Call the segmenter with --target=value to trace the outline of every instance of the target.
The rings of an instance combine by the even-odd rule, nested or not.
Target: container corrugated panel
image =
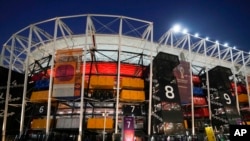
[[[61,118],[57,119],[56,126],[56,128],[68,128],[66,129],[75,128],[79,128],[79,119],[80,121],[79,117],[76,117],[72,118]]]
[[[108,118],[104,119],[105,118],[89,118],[87,124],[87,128],[90,129],[104,129],[104,120],[106,120],[105,129],[112,129],[113,127],[113,122],[114,122],[112,118]]]
[[[238,94],[238,101],[242,103],[247,102],[248,102],[248,98],[247,94]]]
[[[205,127],[205,131],[207,136],[207,140],[210,141],[216,141],[216,140],[213,129],[212,127]]]
[[[75,84],[54,84],[53,89],[53,97],[59,97],[57,98],[62,97],[72,97],[74,96],[75,88]]]
[[[237,84],[236,91],[237,89],[238,94],[241,93],[247,94],[247,90],[245,85],[241,84]],[[232,91],[235,91],[235,86],[234,82],[231,82],[231,85]]]
[[[246,121],[245,124],[242,125],[250,125],[250,121]]]
[[[87,128],[90,129],[95,129],[96,125],[95,119],[93,118],[89,118],[87,122]]]
[[[121,83],[120,87],[122,88],[137,89],[144,89],[144,80],[140,78],[127,78],[125,77],[121,79]]]
[[[96,88],[107,89],[112,89],[114,86],[114,77],[112,76],[93,76],[95,75],[91,76],[90,80],[90,84],[92,88]]]
[[[137,91],[138,95],[137,94],[138,99],[136,100],[141,101],[145,101],[145,92],[143,91]]]
[[[195,84],[201,84],[201,81],[199,76],[195,75],[193,75],[192,78],[192,82]]]
[[[200,97],[194,96],[193,99],[194,105],[206,105],[207,103],[206,99],[204,98],[206,97]]]
[[[30,102],[44,102],[48,101],[48,97],[49,91],[47,90],[43,90],[41,91],[33,91],[31,95]]]
[[[35,130],[35,129],[39,130],[37,129],[45,129],[46,127],[46,123],[47,119],[43,118],[41,119],[33,119],[31,123],[31,129]],[[52,120],[51,121],[50,119],[49,124],[51,124]]]
[[[122,90],[121,92],[120,99],[124,101],[145,101],[145,93],[144,91],[132,90]]]
[[[194,95],[198,95],[203,96],[204,94],[203,89],[199,87],[193,87],[193,93]]]

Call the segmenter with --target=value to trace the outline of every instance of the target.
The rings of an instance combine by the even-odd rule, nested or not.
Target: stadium
[[[112,140],[141,141],[159,141],[163,139],[176,140],[203,140],[214,141],[220,139],[229,140],[229,125],[250,125],[249,99],[250,69],[250,53],[202,37],[171,28],[158,39],[154,39],[154,22],[118,15],[84,14],[58,17],[31,24],[15,33],[6,41],[2,48],[0,61],[2,77],[1,82],[1,108],[2,140],[23,140],[36,141],[59,140],[76,141],[99,140],[108,141]]]

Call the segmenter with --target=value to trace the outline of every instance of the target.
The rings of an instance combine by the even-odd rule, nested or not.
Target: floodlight
[[[185,34],[189,31],[185,28],[186,29],[183,29],[182,33]]]
[[[196,32],[194,36],[196,37],[199,37],[199,34],[197,33]]]
[[[173,26],[174,33],[175,32],[179,32],[181,30],[181,26],[177,24]]]

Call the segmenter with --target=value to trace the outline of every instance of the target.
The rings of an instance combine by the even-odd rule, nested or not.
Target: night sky
[[[0,0],[0,48],[10,38],[12,34],[31,24],[41,21],[60,16],[76,15],[81,14],[102,14],[121,15],[140,19],[154,22],[154,40],[156,41],[168,30],[175,24],[179,24],[188,29],[189,33],[194,34],[197,32],[202,37],[209,37],[211,41],[219,40],[223,45],[226,41],[231,47],[235,46],[239,49],[247,52],[250,51],[250,1],[246,0]]]

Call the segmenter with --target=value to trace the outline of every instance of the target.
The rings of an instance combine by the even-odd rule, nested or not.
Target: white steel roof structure
[[[148,65],[150,62],[149,55],[155,56],[157,52],[161,51],[177,55],[190,62],[195,66],[206,67],[210,68],[219,65],[231,68],[234,73],[242,73],[248,75],[250,74],[250,56],[248,52],[228,47],[219,43],[208,40],[204,38],[197,37],[188,33],[179,33],[171,29],[164,34],[157,43],[153,38],[153,22],[133,18],[124,16],[114,15],[86,14],[78,15],[58,17],[32,24],[13,34],[3,46],[1,54],[0,65],[7,68],[11,66],[12,70],[23,73],[25,70],[25,64],[29,64],[29,65],[42,58],[53,54],[53,50],[67,48],[79,48],[96,49],[100,51],[95,56],[97,60],[117,60],[118,55],[115,51],[120,49],[125,52],[120,54],[121,60],[131,63],[139,63],[141,58],[138,54],[144,54],[143,59],[143,65]],[[91,56],[89,54],[86,60],[91,60]],[[26,61],[27,55],[29,59]]]
[[[1,65],[7,68],[11,64],[13,70],[20,72],[25,72],[25,64],[31,64],[42,58],[53,54],[53,51],[59,49],[82,48],[98,50],[98,54],[94,54],[97,61],[102,60],[117,60],[118,55],[116,51],[120,49],[125,52],[120,54],[121,61],[132,63],[138,63],[141,58],[137,54],[145,54],[143,65],[149,65],[149,55],[156,52],[156,43],[153,44],[153,24],[154,23],[137,19],[122,16],[106,15],[93,15],[90,14],[86,15],[80,15],[63,17],[59,17],[33,24],[15,33],[3,46],[1,57]],[[91,59],[91,55],[87,54],[87,61]],[[27,55],[29,59],[27,60]]]
[[[0,65],[4,67],[21,73],[30,74],[33,69],[49,66],[53,66],[53,59],[56,49],[65,49],[82,48],[83,52],[82,59],[86,61],[114,61],[148,66],[151,62],[153,57],[159,52],[164,52],[176,55],[180,57],[180,60],[185,60],[192,63],[193,69],[193,73],[199,73],[203,70],[212,68],[219,65],[232,69],[233,74],[240,74],[244,76],[250,76],[250,54],[246,52],[222,45],[222,44],[215,42],[186,33],[175,32],[172,28],[163,34],[161,38],[156,42],[153,38],[153,22],[117,15],[84,14],[82,15],[78,15],[58,17],[32,24],[13,34],[3,46],[1,54]],[[52,60],[42,60],[48,56],[52,56]],[[95,51],[93,55],[92,49]]]
[[[250,55],[249,53],[232,47],[228,47],[227,45],[223,45],[216,41],[216,42],[211,41],[206,38],[201,38],[197,36],[186,33],[185,34],[181,33],[178,33],[171,29],[165,33],[160,39],[158,43],[159,44],[158,49],[164,51],[167,47],[169,51],[170,50],[176,54],[178,54],[183,53],[184,57],[195,66],[199,66],[203,67],[212,68],[217,65],[222,66],[229,68],[236,74],[244,72],[243,74],[246,76],[249,75],[250,71],[249,69],[250,63]]]

